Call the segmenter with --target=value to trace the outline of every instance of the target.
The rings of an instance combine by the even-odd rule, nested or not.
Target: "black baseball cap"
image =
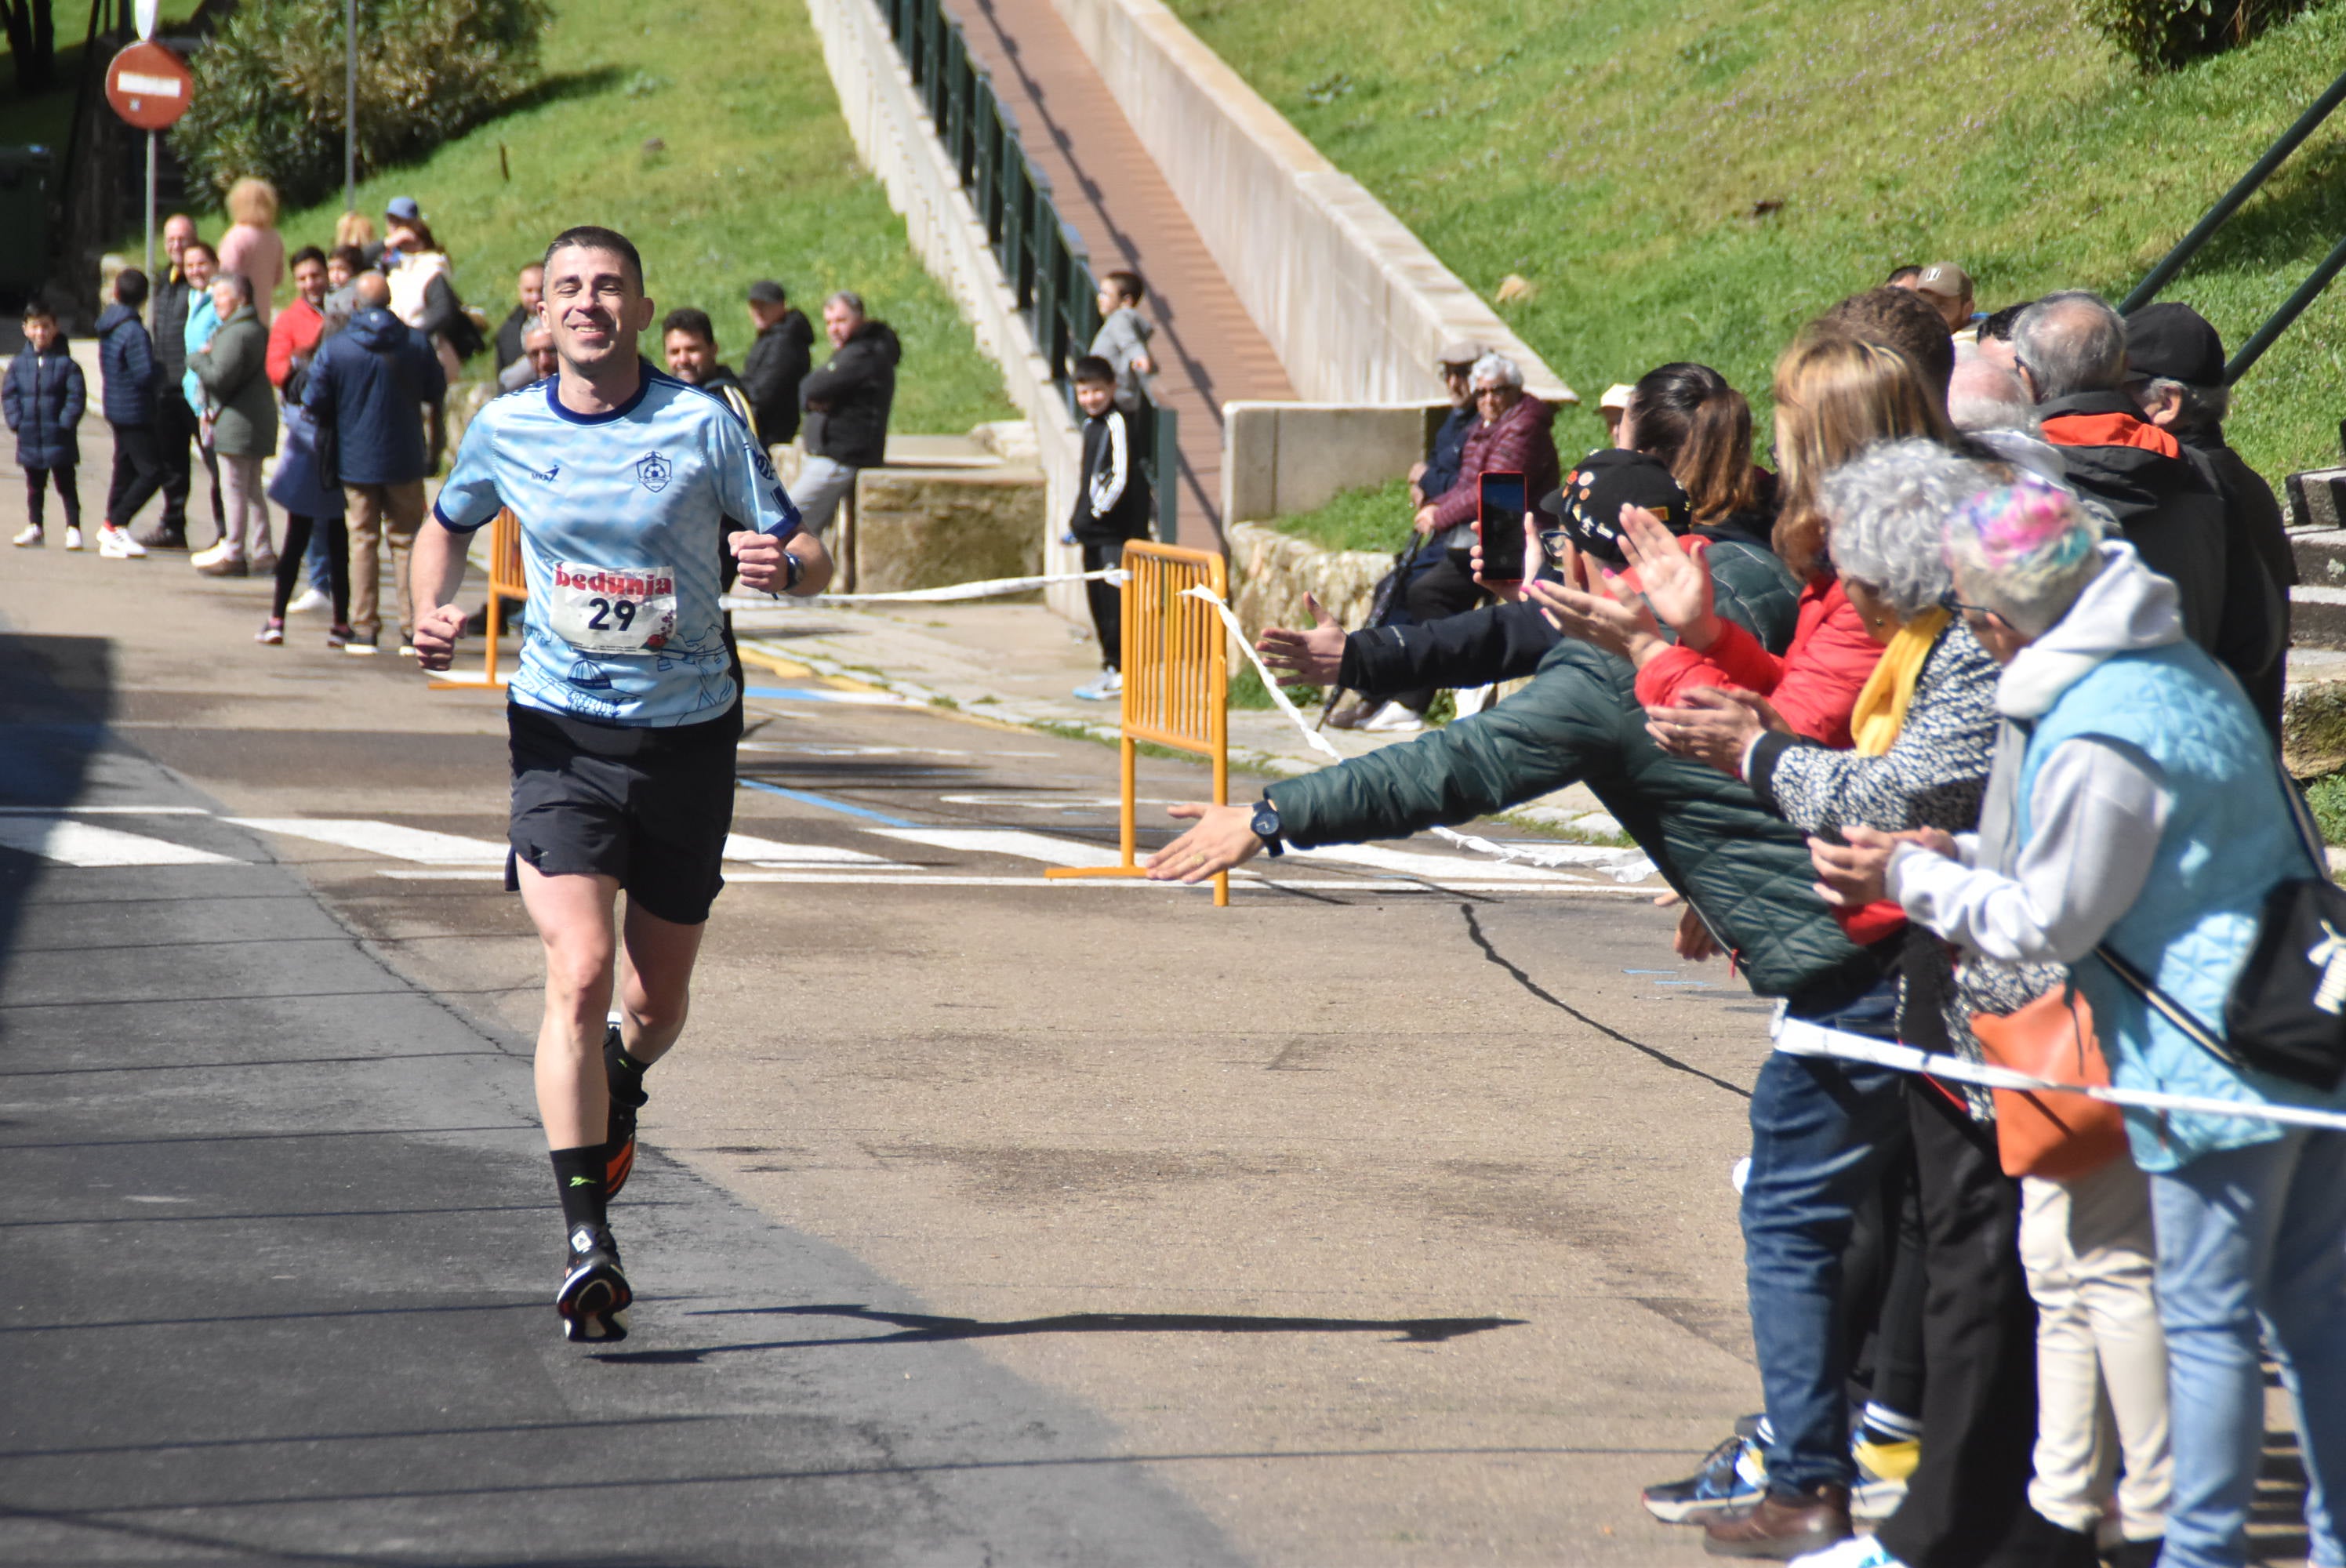
[[[1616,569],[1627,565],[1619,523],[1620,508],[1627,503],[1653,512],[1674,535],[1685,535],[1693,525],[1691,502],[1680,483],[1657,457],[1627,449],[1608,448],[1593,451],[1565,476],[1562,487],[1541,499],[1538,508],[1557,519],[1562,530],[1580,550]]]
[[[2144,307],[2127,319],[2127,367],[2130,376],[2168,379],[2196,387],[2223,386],[2226,355],[2218,331],[2190,306],[2178,302],[2158,302]]]
[[[780,304],[786,302],[786,295],[782,285],[773,280],[760,280],[751,283],[747,290],[747,299],[754,302],[769,304]]]

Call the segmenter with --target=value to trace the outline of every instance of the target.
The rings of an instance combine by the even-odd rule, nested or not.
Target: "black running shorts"
[[[704,922],[721,884],[720,863],[732,817],[737,743],[742,731],[739,705],[720,718],[681,728],[652,728],[593,723],[508,705],[512,791],[507,887],[518,891],[516,859],[548,875],[596,874],[616,878],[635,906],[670,922],[690,925]]]

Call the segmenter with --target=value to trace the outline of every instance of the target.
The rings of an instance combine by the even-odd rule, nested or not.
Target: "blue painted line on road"
[[[901,828],[912,828],[921,825],[877,810],[836,800],[811,792],[791,789],[756,779],[737,779],[738,784],[776,794],[801,803],[872,820],[886,826]]]

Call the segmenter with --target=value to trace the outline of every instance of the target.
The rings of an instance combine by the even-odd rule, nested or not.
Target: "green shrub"
[[[2171,70],[2245,43],[2305,8],[2311,0],[2079,0],[2080,16],[2146,70]]]
[[[2333,774],[2312,781],[2305,788],[2305,795],[2325,842],[2334,845],[2346,845],[2346,774]]]
[[[318,200],[339,186],[342,174],[345,80],[342,9],[306,0],[244,0],[192,64],[197,84],[190,109],[171,133],[176,150],[201,186],[223,194],[235,178],[252,174],[271,180],[289,208]],[[536,79],[538,39],[552,15],[545,0],[359,0],[356,151],[360,175],[416,158],[504,109]]]

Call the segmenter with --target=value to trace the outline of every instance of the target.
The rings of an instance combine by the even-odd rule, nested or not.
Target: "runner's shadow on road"
[[[1396,1342],[1436,1343],[1495,1329],[1524,1325],[1527,1320],[1496,1317],[1385,1319],[1160,1313],[1078,1313],[994,1322],[973,1319],[882,1311],[857,1303],[705,1310],[688,1314],[694,1317],[770,1316],[847,1318],[895,1327],[896,1332],[850,1337],[764,1341],[687,1349],[602,1353],[592,1358],[600,1361],[639,1365],[697,1364],[709,1356],[779,1349],[909,1344],[1049,1333],[1389,1333]]]

